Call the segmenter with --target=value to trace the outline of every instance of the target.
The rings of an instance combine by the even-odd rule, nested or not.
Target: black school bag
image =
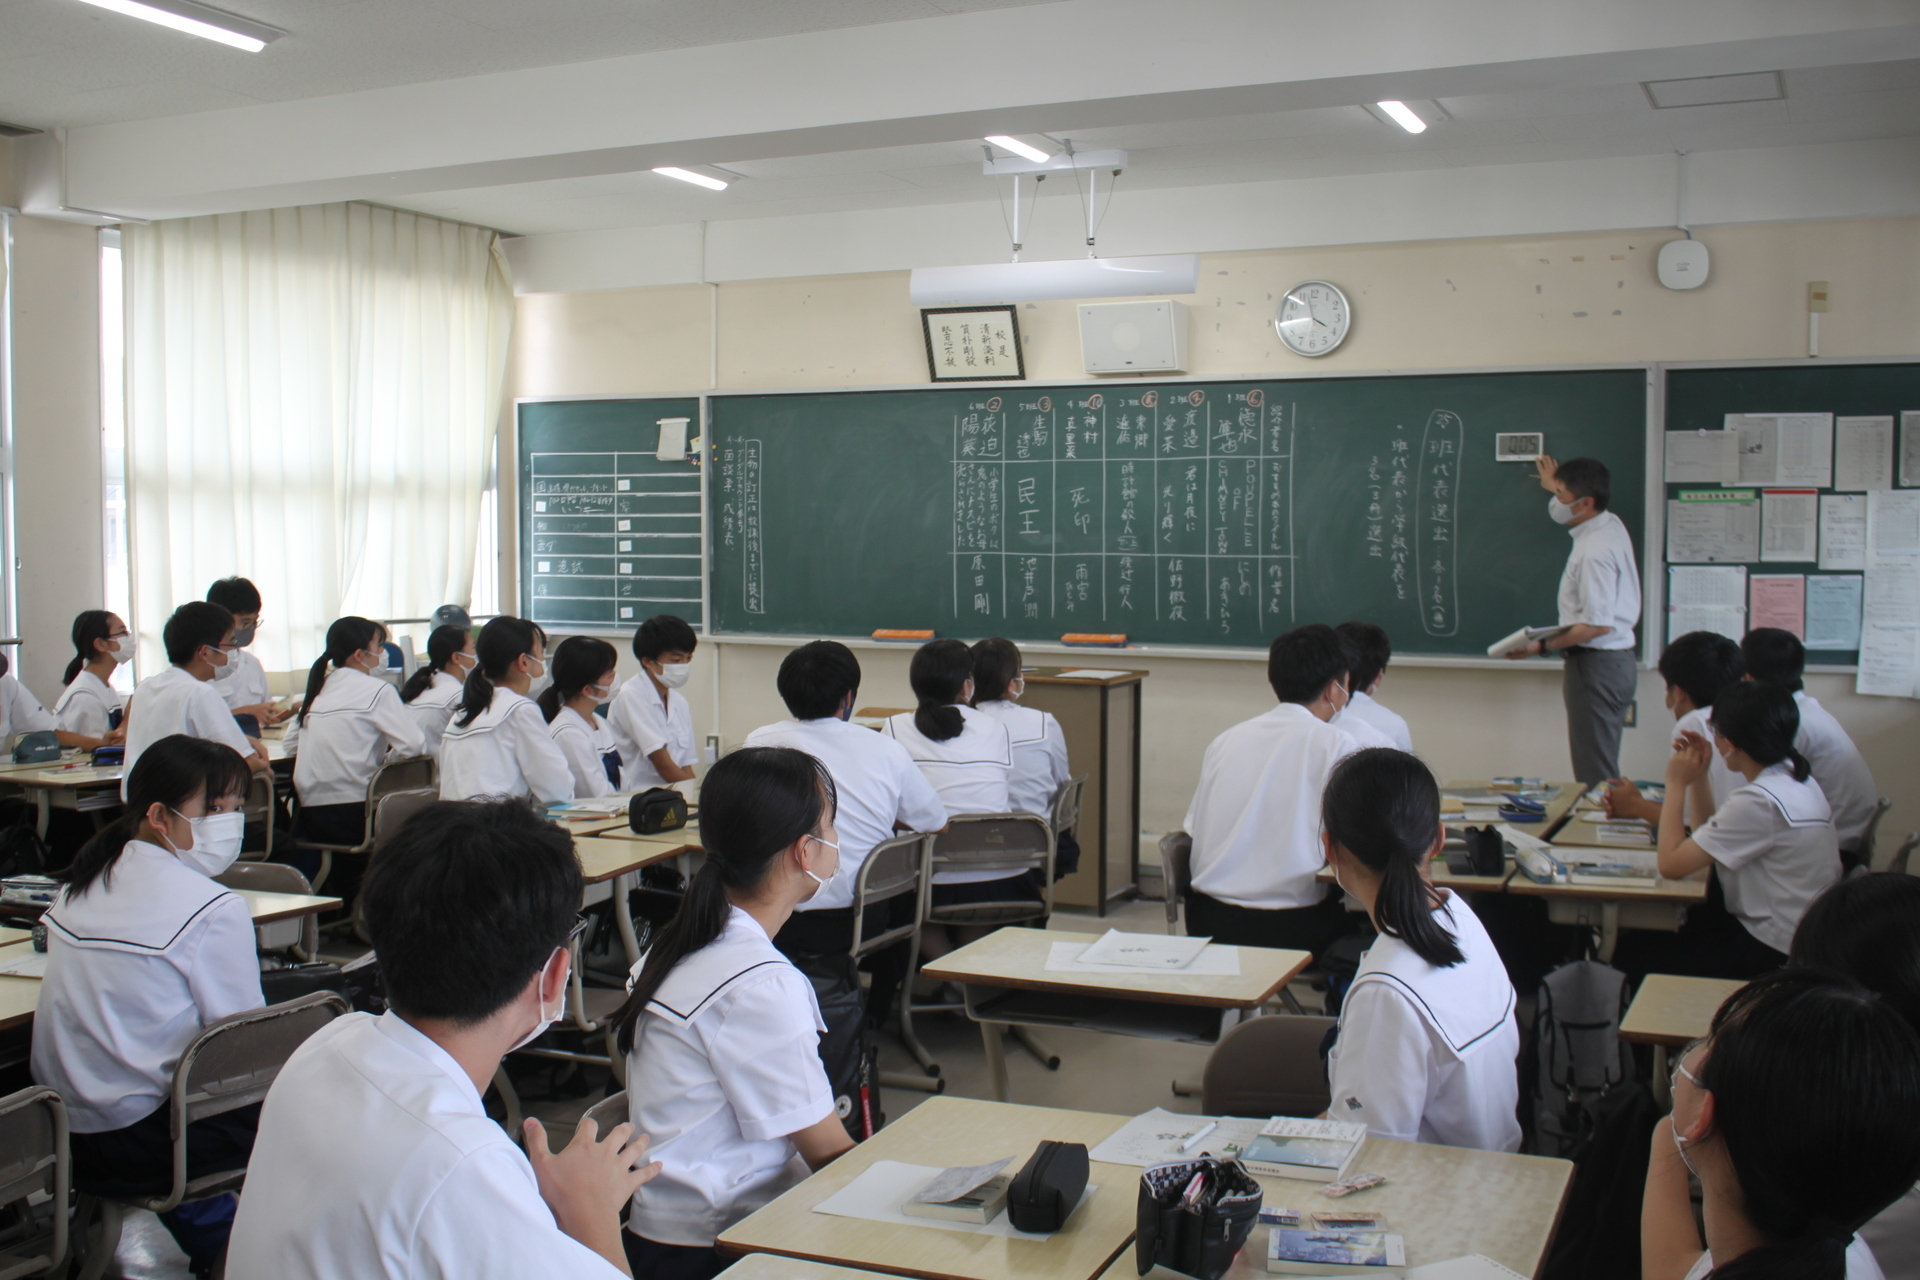
[[[884,1124],[878,1081],[877,1050],[867,1024],[864,997],[852,959],[844,954],[798,956],[793,961],[813,985],[827,1030],[820,1036],[819,1053],[835,1099],[836,1110],[851,1137],[856,1143],[874,1135]]]

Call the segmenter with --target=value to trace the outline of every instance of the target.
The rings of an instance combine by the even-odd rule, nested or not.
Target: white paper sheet
[[[876,1162],[844,1187],[816,1205],[812,1212],[863,1219],[912,1227],[1040,1241],[1052,1238],[1048,1235],[1023,1232],[1014,1229],[1004,1211],[986,1224],[907,1216],[899,1210],[912,1190],[923,1186],[942,1169],[884,1160]],[[1070,1227],[1099,1186],[1090,1183],[1063,1228]]]
[[[1724,430],[1735,435],[1738,442],[1736,478],[1730,483],[1741,485],[1762,485],[1778,483],[1779,477],[1778,461],[1779,445],[1777,420],[1771,415],[1744,415],[1728,414],[1723,421]]]
[[[1916,693],[1916,677],[1920,675],[1920,628],[1883,628],[1870,625],[1863,625],[1860,646],[1856,693],[1863,695],[1914,697]]]
[[[1747,570],[1742,566],[1676,566],[1669,566],[1668,597],[1668,642],[1694,631],[1709,631],[1738,640],[1746,631]]]
[[[1910,559],[1889,559],[1872,562],[1866,571],[1862,607],[1863,624],[1869,627],[1892,628],[1920,628],[1920,563]]]
[[[683,418],[665,418],[658,420],[659,435],[657,441],[656,460],[666,462],[684,462],[687,452],[687,432],[690,419]]]
[[[1155,972],[1176,972],[1185,970],[1207,946],[1210,938],[1181,935],[1130,933],[1111,929],[1084,948],[1077,960],[1082,965]]]
[[[1900,467],[1899,483],[1903,486],[1920,486],[1920,410],[1910,410],[1901,412]]]
[[[1167,969],[1154,967],[1083,964],[1078,959],[1087,944],[1075,942],[1052,942],[1045,967],[1047,971],[1107,975],[1126,973],[1167,974]],[[1188,966],[1176,972],[1181,976],[1238,976],[1241,972],[1237,946],[1210,943]]]
[[[1768,489],[1762,491],[1762,562],[1814,562],[1817,556],[1818,491],[1810,489]]]
[[[1669,431],[1665,433],[1664,479],[1666,483],[1707,484],[1730,484],[1739,478],[1738,432],[1697,430],[1693,431]]]
[[[1868,493],[1867,544],[1869,558],[1920,556],[1920,490],[1889,490]]]
[[[1866,494],[1824,494],[1820,499],[1819,568],[1823,570],[1858,570],[1866,568]]]
[[[1863,491],[1893,488],[1894,460],[1894,420],[1891,415],[1873,416],[1837,417],[1834,423],[1834,474],[1832,488],[1844,491]]]
[[[1787,631],[1804,641],[1806,624],[1805,613],[1805,576],[1800,574],[1774,575],[1754,574],[1749,579],[1749,607],[1748,616],[1750,628],[1775,628]]]
[[[1061,671],[1055,674],[1061,678],[1086,679],[1094,680],[1099,679],[1109,679],[1124,676],[1132,673],[1122,670],[1092,669],[1072,669]]]
[[[23,948],[21,954],[0,965],[0,975],[41,979],[45,977],[49,953],[33,951],[31,947]]]
[[[1157,1107],[1130,1120],[1088,1153],[1092,1161],[1144,1167],[1199,1155],[1203,1151],[1219,1153],[1229,1144],[1243,1149],[1261,1131],[1262,1119],[1204,1117],[1174,1113]],[[1189,1140],[1210,1124],[1215,1125],[1189,1150],[1182,1150]]]
[[[1809,650],[1849,650],[1858,648],[1860,640],[1863,580],[1859,575],[1809,575],[1807,579],[1805,648]]]
[[[1667,501],[1667,562],[1674,564],[1733,563],[1756,562],[1760,557],[1760,501],[1752,490],[1690,490]]]
[[[1483,1255],[1475,1254],[1410,1268],[1403,1272],[1404,1280],[1526,1280],[1520,1274]]]
[[[1834,418],[1830,413],[1776,415],[1779,426],[1779,457],[1777,482],[1784,485],[1804,485],[1820,488],[1832,487]]]

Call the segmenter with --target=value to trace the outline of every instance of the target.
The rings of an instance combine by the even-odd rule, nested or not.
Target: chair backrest
[[[1190,863],[1192,840],[1190,835],[1182,830],[1163,834],[1159,843],[1165,899],[1167,928],[1170,935],[1178,928],[1180,911],[1185,895],[1191,884]]]
[[[22,1245],[10,1245],[6,1261],[26,1264],[5,1269],[8,1275],[32,1275],[54,1270],[65,1257],[68,1233],[68,1198],[70,1178],[69,1133],[66,1107],[56,1091],[45,1087],[28,1087],[0,1099],[0,1205],[11,1204],[40,1193],[52,1198],[52,1237],[44,1254],[30,1259],[19,1256]]]
[[[258,891],[310,895],[313,891],[308,878],[295,867],[285,864],[265,862],[237,862],[214,878],[216,882],[230,888]]]
[[[423,755],[388,760],[377,769],[369,782],[368,801],[370,814],[382,797],[393,792],[434,788],[437,783],[437,764],[431,756]]]
[[[177,1140],[187,1124],[261,1101],[289,1057],[306,1039],[351,1008],[345,999],[334,992],[318,992],[297,1000],[229,1016],[208,1025],[185,1049],[173,1073],[173,1123]]]
[[[372,850],[377,853],[405,821],[416,812],[439,799],[438,789],[432,786],[415,789],[387,792],[371,803],[372,823],[371,830]]]
[[[599,1137],[603,1140],[608,1131],[620,1124],[629,1122],[630,1116],[628,1094],[623,1090],[611,1095],[590,1107],[583,1113],[582,1120],[590,1118],[596,1122]]]
[[[969,903],[962,907],[923,909],[923,917],[950,916],[985,923],[989,917],[1008,920],[1039,917],[1051,913],[1055,843],[1054,831],[1048,819],[1033,813],[954,815],[945,831],[929,837],[928,875],[921,894],[923,902],[930,900],[930,887],[934,874],[943,871],[995,871],[1008,878],[1033,869],[1042,873],[1041,902],[1012,898],[1004,902]]]
[[[1911,874],[1910,862],[1913,851],[1920,846],[1920,832],[1910,832],[1902,843],[1887,860],[1885,865],[1878,869],[1904,874]]]
[[[1893,806],[1893,800],[1889,797],[1883,796],[1878,799],[1873,813],[1861,836],[1854,845],[1854,852],[1860,864],[1871,866],[1873,859],[1879,825],[1886,814]]]
[[[1083,773],[1071,777],[1064,782],[1054,800],[1052,811],[1052,825],[1056,834],[1077,830],[1081,815],[1082,798],[1089,774]]]
[[[1319,1047],[1336,1019],[1320,1015],[1258,1016],[1233,1026],[1212,1050],[1204,1068],[1202,1111],[1205,1115],[1265,1117],[1280,1116],[1313,1117],[1325,1112],[1331,1100]]]
[[[857,959],[871,952],[889,947],[913,934],[916,925],[911,921],[870,937],[864,936],[865,910],[871,905],[905,895],[918,893],[926,861],[928,836],[910,832],[897,835],[875,846],[866,857],[856,877],[852,907],[854,928],[851,956]]]
[[[245,860],[264,859],[272,855],[275,811],[274,775],[270,770],[251,774],[241,808],[249,824],[260,823],[264,828],[264,844],[260,850],[247,852]]]

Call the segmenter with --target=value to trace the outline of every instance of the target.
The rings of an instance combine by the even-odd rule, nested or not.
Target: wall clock
[[[1352,314],[1346,297],[1338,287],[1324,281],[1312,280],[1300,283],[1288,291],[1280,303],[1274,322],[1278,335],[1287,348],[1299,355],[1307,357],[1325,356],[1340,346],[1349,332]]]

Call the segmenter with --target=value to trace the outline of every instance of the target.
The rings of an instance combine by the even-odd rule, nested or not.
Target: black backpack
[[[21,821],[0,829],[0,877],[47,874],[52,853],[32,821]]]
[[[1619,1039],[1619,1027],[1631,997],[1624,973],[1596,960],[1581,960],[1559,966],[1546,974],[1539,985],[1534,1026],[1537,1074],[1532,1091],[1535,1154],[1571,1158],[1584,1147],[1600,1124],[1600,1102],[1610,1091],[1628,1082],[1635,1073],[1631,1048]]]
[[[867,1025],[864,996],[854,964],[846,954],[799,956],[794,962],[813,984],[827,1030],[820,1036],[819,1053],[835,1098],[836,1112],[856,1143],[874,1135],[886,1122],[881,1107],[877,1062],[878,1052]]]

